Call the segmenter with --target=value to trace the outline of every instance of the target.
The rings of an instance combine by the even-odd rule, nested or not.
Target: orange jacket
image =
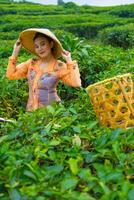
[[[29,97],[26,109],[28,111],[34,110],[40,107],[51,104],[52,101],[60,101],[60,99],[57,94],[56,86],[57,86],[59,80],[62,80],[64,83],[69,85],[73,87],[79,87],[81,86],[81,82],[79,70],[76,60],[73,61],[69,63],[65,63],[59,60],[57,60],[53,58],[50,63],[48,67],[43,69],[40,68],[39,61],[38,59],[30,59],[18,65],[17,64],[17,59],[12,56],[9,59],[8,65],[6,73],[7,78],[11,80],[16,80],[22,78],[26,78],[28,79],[29,89]]]

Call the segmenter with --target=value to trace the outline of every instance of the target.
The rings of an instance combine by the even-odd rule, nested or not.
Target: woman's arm
[[[17,64],[17,58],[16,58],[12,56],[10,57],[9,58],[8,65],[6,73],[6,77],[11,80],[16,80],[22,78],[26,78],[28,70],[28,68],[30,60],[29,60],[18,65]]]
[[[81,82],[79,70],[78,65],[76,60],[72,61],[70,52],[64,50],[62,53],[63,58],[66,60],[66,63],[64,63],[60,61],[58,61],[57,68],[57,74],[59,78],[60,79],[66,84],[67,84],[73,87],[81,87]]]
[[[79,70],[78,65],[76,61],[76,60],[66,63],[64,63],[60,61],[58,62],[57,66],[57,70],[56,72],[60,80],[62,80],[64,83],[73,87],[81,87],[81,82]]]
[[[14,47],[13,51],[12,56],[9,57],[8,65],[6,73],[6,77],[11,80],[14,80],[26,77],[27,74],[29,61],[24,62],[18,65],[17,64],[17,58],[21,48],[22,47],[21,43],[22,42],[18,39],[15,44]]]

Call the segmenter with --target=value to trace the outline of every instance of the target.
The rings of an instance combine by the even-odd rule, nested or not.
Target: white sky
[[[130,4],[134,3],[134,0],[70,0],[71,1],[75,3],[80,5],[84,4],[93,5],[100,6],[104,6],[119,5],[126,4]],[[57,0],[26,0],[28,1],[37,3],[48,4],[56,4],[57,2]],[[62,1],[67,2],[69,2],[69,0],[64,0]]]

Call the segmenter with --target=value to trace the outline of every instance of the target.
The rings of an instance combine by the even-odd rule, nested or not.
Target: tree
[[[73,8],[77,7],[77,3],[76,5],[75,3],[70,1],[71,2],[64,3],[64,7],[67,8]]]
[[[62,0],[58,0],[57,3],[59,5],[63,5],[64,3],[64,1]]]

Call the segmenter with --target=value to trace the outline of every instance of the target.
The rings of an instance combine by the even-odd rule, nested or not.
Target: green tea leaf
[[[76,126],[74,126],[73,129],[73,131],[77,133],[81,133],[80,127]]]
[[[134,198],[134,189],[131,189],[128,194],[128,200],[133,200]]]
[[[55,112],[54,108],[50,105],[48,105],[47,108],[48,112],[49,112],[53,115]]]
[[[79,170],[78,165],[78,160],[76,159],[70,158],[68,162],[69,164],[70,170],[71,168],[72,173],[76,175],[77,174]]]
[[[24,173],[24,175],[35,180],[37,180],[36,176],[30,171],[29,170],[25,170]]]
[[[50,141],[49,145],[52,146],[56,146],[60,144],[60,141],[58,140],[54,140]]]
[[[61,189],[63,190],[74,189],[76,186],[78,182],[78,179],[76,178],[71,177],[73,178],[64,179],[61,183]]]
[[[13,200],[21,200],[21,196],[18,190],[16,189],[13,189],[9,190],[10,199]]]
[[[8,135],[3,135],[5,136],[1,136],[0,139],[0,143],[2,143],[2,142],[7,140],[8,139]]]

